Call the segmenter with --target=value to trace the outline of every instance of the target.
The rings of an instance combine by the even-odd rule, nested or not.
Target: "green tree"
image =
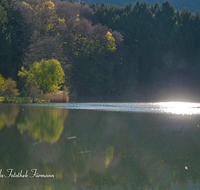
[[[0,73],[0,94],[2,94],[5,90],[5,79]]]
[[[29,81],[35,79],[35,85],[38,85],[40,90],[45,94],[53,92],[59,90],[60,88],[59,84],[63,83],[64,81],[64,72],[61,66],[59,61],[55,59],[45,60],[43,59],[39,62],[35,62],[30,66],[30,70],[28,71],[22,67],[18,74],[18,75],[22,80],[25,84],[27,84],[31,82]]]
[[[17,73],[21,66],[22,62],[21,62],[24,51],[26,48],[28,44],[28,38],[29,38],[27,34],[25,34],[26,24],[19,10],[16,9],[13,4],[13,1],[9,0],[0,0],[0,42],[1,40],[0,47],[0,61],[1,59],[0,68],[1,73],[3,73],[6,78],[11,77],[16,80]]]
[[[36,81],[33,77],[33,75],[31,75],[28,79],[24,87],[24,95],[31,98],[32,99],[32,103],[33,101],[34,103],[36,98],[40,98],[41,99],[43,94],[42,91],[43,90],[40,90],[39,86]]]
[[[5,80],[5,85],[3,93],[5,97],[5,100],[3,101],[7,102],[7,97],[10,96],[15,96],[19,95],[18,89],[16,88],[17,86],[16,81],[15,81],[11,78],[9,78]]]
[[[5,96],[5,100],[3,101],[7,102],[7,97],[10,96],[14,96],[19,95],[18,90],[16,87],[17,86],[15,81],[11,78],[5,79],[0,73],[0,94],[1,94]]]

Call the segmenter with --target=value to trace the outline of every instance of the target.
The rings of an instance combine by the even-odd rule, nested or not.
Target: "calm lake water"
[[[112,190],[130,189],[153,190],[200,190],[200,103],[162,102],[157,103],[80,103],[58,104],[29,104],[24,105],[16,104],[0,104],[0,189],[5,190],[78,190],[82,189],[87,190],[93,189]]]

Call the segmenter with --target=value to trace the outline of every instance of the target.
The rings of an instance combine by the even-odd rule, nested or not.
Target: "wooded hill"
[[[195,12],[198,10],[200,10],[200,1],[198,0],[168,0],[168,2],[172,4],[174,7],[174,8],[179,10],[180,11],[185,7],[187,7],[190,11],[194,13]],[[126,5],[127,4],[131,3],[133,6],[138,1],[136,0],[104,0],[106,1],[96,0],[83,0],[88,4],[92,4],[97,2],[100,6],[103,1],[106,4],[113,5],[121,6],[122,7]],[[143,1],[139,0],[140,4],[141,2],[145,2],[151,5],[152,4],[153,6],[156,2],[160,5],[164,2],[166,1],[164,0],[147,0]],[[80,0],[74,0],[74,2],[80,2]]]
[[[103,4],[100,7],[97,3],[91,5],[97,16],[100,23],[105,24],[110,28],[119,31],[124,37],[124,43],[127,51],[134,55],[135,64],[137,64],[138,88],[144,93],[150,93],[154,95],[159,93],[164,94],[168,94],[165,92],[180,92],[199,91],[199,76],[200,72],[199,67],[199,59],[200,37],[199,32],[200,13],[198,12],[192,14],[186,7],[180,12],[174,9],[174,8],[170,3],[166,1],[160,7],[158,3],[154,5],[150,5],[146,3],[141,3],[137,2],[134,6],[129,4],[124,7],[111,6]]]
[[[18,1],[2,0],[0,2],[0,72],[5,78],[11,77],[18,82],[18,88],[23,89],[17,76],[17,74],[23,64],[27,70],[34,61],[38,62],[43,59],[57,59],[61,64],[66,76],[65,83],[70,90],[71,96],[77,97],[86,96],[125,95],[132,94],[136,92],[147,94],[162,96],[164,94],[189,92],[200,93],[200,65],[199,61],[200,51],[200,12],[192,13],[186,8],[179,12],[169,2],[165,2],[160,5],[157,3],[153,5],[138,2],[134,5],[128,4],[123,7],[114,6],[102,4],[98,5],[97,3],[88,5],[84,3],[74,3],[58,1],[53,2],[44,0],[37,1],[33,0]]]

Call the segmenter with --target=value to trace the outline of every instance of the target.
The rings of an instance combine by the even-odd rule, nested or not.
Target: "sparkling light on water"
[[[162,103],[158,103],[158,104],[163,111],[168,113],[177,114],[185,114],[189,115],[196,114],[200,114],[200,104],[198,103],[179,102],[160,102]]]
[[[200,114],[200,103],[179,102],[159,102],[155,103],[75,103],[47,104],[27,104],[30,106],[43,106],[61,109],[69,109],[88,110],[109,111],[125,112],[146,113],[162,113],[190,115],[195,114]]]

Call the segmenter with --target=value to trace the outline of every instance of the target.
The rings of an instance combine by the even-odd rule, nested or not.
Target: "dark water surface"
[[[180,103],[173,102],[169,103],[99,103],[45,104],[22,105],[16,104],[0,104],[0,190],[77,190],[82,189],[87,190],[91,189],[114,190],[128,189],[157,190],[195,190],[200,189],[200,103]]]

